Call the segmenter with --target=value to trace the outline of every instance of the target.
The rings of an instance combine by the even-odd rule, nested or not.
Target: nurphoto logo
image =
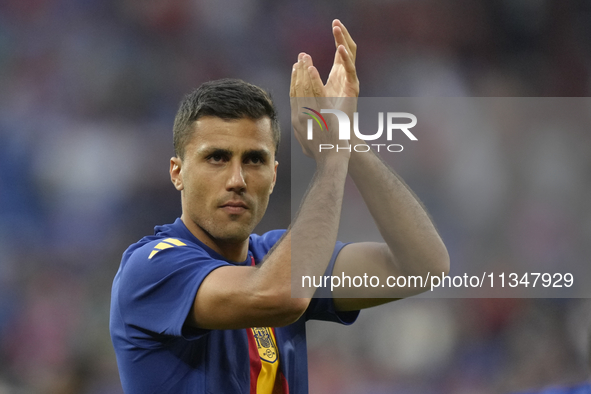
[[[351,124],[349,116],[345,112],[335,109],[321,109],[320,112],[308,107],[301,107],[311,112],[302,112],[313,119],[308,119],[307,126],[307,140],[313,140],[313,129],[314,121],[319,125],[321,132],[328,131],[328,126],[326,120],[321,114],[326,113],[336,115],[339,127],[339,140],[351,140]],[[409,129],[413,127],[417,124],[417,119],[415,115],[405,112],[386,112],[386,135],[387,141],[392,141],[395,130],[401,130],[411,141],[417,141],[416,137]],[[370,145],[377,148],[378,153],[381,147],[386,147],[387,151],[392,152],[402,152],[403,146],[399,144],[381,144],[373,143],[369,145],[365,144],[361,144],[341,146],[337,145],[336,147],[332,144],[319,144],[319,152],[326,150],[336,149],[337,151],[345,149],[351,151],[351,147],[355,152],[366,152],[370,150]],[[353,130],[356,136],[362,140],[367,141],[372,141],[376,140],[382,136],[384,129],[384,112],[378,112],[378,130],[375,134],[364,135],[359,130],[359,113],[354,111]],[[394,119],[407,119],[411,121],[407,123],[394,123]]]

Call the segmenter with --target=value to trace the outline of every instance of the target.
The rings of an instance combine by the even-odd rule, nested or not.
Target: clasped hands
[[[349,146],[350,140],[339,140],[339,123],[336,115],[329,113],[321,114],[321,109],[334,109],[344,112],[349,118],[352,126],[353,115],[357,107],[357,98],[359,94],[359,85],[355,65],[357,46],[340,20],[333,20],[332,28],[336,49],[333,65],[326,83],[324,85],[317,69],[314,65],[312,58],[309,54],[302,52],[298,55],[298,61],[293,65],[290,89],[292,123],[296,137],[306,155],[314,158],[317,162],[335,154],[348,157],[351,151],[345,149],[339,149],[323,153],[319,147],[322,143],[345,148]],[[307,125],[311,119],[312,131]]]

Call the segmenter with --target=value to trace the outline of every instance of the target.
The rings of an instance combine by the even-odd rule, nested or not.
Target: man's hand
[[[298,55],[298,62],[294,64],[290,89],[290,97],[358,97],[359,93],[359,83],[356,72],[355,63],[357,48],[356,44],[343,24],[338,20],[334,20],[332,26],[336,50],[333,65],[326,83],[326,85],[323,84],[318,71],[313,64],[311,56],[303,52]],[[298,73],[299,69],[305,67],[309,72],[310,86],[303,86],[305,81],[302,77],[309,77]],[[301,62],[307,55],[306,62]]]
[[[333,21],[332,28],[335,41],[336,51],[332,69],[331,70],[325,88],[325,93],[326,97],[358,97],[359,93],[359,83],[356,72],[355,65],[357,46],[351,37],[345,26],[338,19]]]
[[[333,32],[336,48],[334,62],[326,84],[324,85],[310,55],[303,52],[298,55],[298,62],[293,65],[290,90],[292,113],[292,123],[294,127],[295,135],[306,155],[315,158],[317,162],[335,154],[342,156],[349,155],[348,149],[341,149],[323,153],[319,152],[319,144],[329,144],[335,146],[348,147],[349,141],[341,140],[339,146],[338,133],[338,123],[333,115],[326,116],[327,131],[320,125],[313,134],[313,139],[308,140],[307,121],[312,118],[312,109],[316,111],[323,109],[338,109],[348,114],[351,120],[356,108],[356,98],[359,93],[359,84],[355,67],[356,45],[344,25],[336,19],[333,23]]]

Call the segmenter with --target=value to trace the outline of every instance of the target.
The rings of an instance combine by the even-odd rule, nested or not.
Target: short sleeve
[[[336,311],[331,293],[329,287],[319,287],[311,301],[305,314],[306,320],[316,320],[329,321],[347,325],[352,324],[357,318],[359,314],[359,311]],[[340,251],[347,244],[337,241],[330,261],[325,272],[325,275],[332,275],[336,259]]]
[[[230,264],[224,261],[214,259],[201,249],[193,245],[175,239],[151,242],[134,251],[121,269],[118,287],[118,301],[121,314],[126,326],[133,330],[130,336],[138,339],[155,335],[183,336],[187,339],[196,339],[208,330],[193,330],[183,329],[184,322],[192,306],[199,287],[206,276],[215,269]]]
[[[250,238],[251,242],[250,247],[254,257],[257,262],[262,261],[266,255],[282,237],[285,234],[286,230],[273,230],[262,234],[264,235],[251,234]]]

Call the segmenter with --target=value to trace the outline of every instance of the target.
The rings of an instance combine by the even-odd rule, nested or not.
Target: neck
[[[242,262],[247,258],[248,254],[249,238],[247,238],[243,241],[235,242],[217,239],[213,237],[184,214],[182,214],[181,219],[185,225],[193,235],[207,246],[230,261],[237,262]]]

